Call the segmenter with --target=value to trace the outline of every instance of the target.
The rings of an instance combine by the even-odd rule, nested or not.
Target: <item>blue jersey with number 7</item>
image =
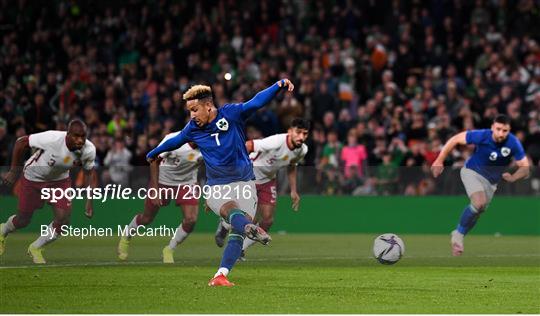
[[[277,83],[260,92],[248,102],[236,104],[226,104],[218,109],[216,118],[204,126],[200,127],[191,119],[178,135],[168,140],[148,153],[146,158],[154,158],[161,153],[178,148],[187,142],[194,142],[199,147],[205,163],[207,180],[207,185],[226,184],[239,181],[247,181],[255,179],[251,160],[249,158],[245,145],[246,140],[245,129],[245,121],[250,115],[270,101],[279,90]]]

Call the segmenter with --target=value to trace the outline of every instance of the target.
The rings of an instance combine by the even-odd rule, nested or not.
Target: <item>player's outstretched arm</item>
[[[12,160],[10,168],[8,172],[2,180],[3,184],[10,186],[14,184],[18,177],[20,172],[22,169],[24,153],[30,148],[29,141],[29,136],[23,136],[19,138],[15,143],[12,155]]]
[[[463,145],[467,144],[466,137],[466,132],[462,132],[455,135],[449,139],[443,147],[441,151],[436,159],[433,163],[431,167],[432,174],[435,178],[439,176],[443,171],[444,166],[444,162],[446,158],[453,149],[458,145]]]
[[[244,118],[246,118],[267,104],[275,97],[279,90],[283,88],[287,88],[287,91],[291,92],[294,90],[294,86],[289,79],[282,79],[271,86],[259,92],[250,100],[242,104],[242,113]]]
[[[166,152],[174,150],[181,147],[184,144],[189,141],[188,140],[184,135],[184,129],[183,131],[179,133],[175,136],[162,143],[158,146],[149,152],[146,157],[148,162],[150,163],[155,160],[157,156],[164,152]]]
[[[502,175],[503,179],[508,182],[514,182],[520,179],[529,177],[530,172],[530,168],[529,161],[527,157],[525,157],[520,160],[516,160],[516,166],[517,164],[518,168],[513,174],[511,174],[507,172]]]

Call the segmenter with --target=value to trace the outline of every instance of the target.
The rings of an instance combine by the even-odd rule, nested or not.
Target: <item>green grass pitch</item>
[[[467,236],[464,257],[450,257],[449,236],[435,235],[402,235],[406,248],[405,256],[394,266],[383,266],[371,257],[371,246],[374,235],[335,235],[311,234],[273,235],[274,242],[268,247],[257,245],[249,250],[248,261],[237,264],[229,279],[238,285],[232,288],[209,288],[207,283],[219,264],[222,250],[216,247],[211,234],[194,234],[177,248],[175,265],[164,265],[160,263],[161,248],[168,242],[166,238],[136,238],[132,241],[129,262],[117,263],[115,253],[117,238],[93,238],[89,239],[63,238],[46,248],[44,254],[49,263],[45,267],[34,267],[26,255],[26,247],[35,238],[35,234],[16,233],[8,236],[6,253],[0,258],[0,313],[540,313],[540,236]]]

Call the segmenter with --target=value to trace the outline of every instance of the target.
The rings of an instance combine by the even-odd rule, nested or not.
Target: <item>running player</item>
[[[277,189],[276,178],[278,170],[284,167],[288,167],[288,176],[291,192],[292,207],[294,211],[298,210],[300,199],[296,186],[297,164],[306,155],[308,148],[305,142],[308,136],[309,130],[309,122],[301,118],[296,118],[292,122],[290,127],[286,133],[269,136],[263,139],[249,140],[246,143],[246,148],[251,155],[253,162],[258,200],[258,205],[257,212],[260,218],[259,226],[268,232],[273,223],[276,204]],[[225,237],[230,228],[228,224],[221,220],[218,226],[215,237],[216,243],[219,247],[223,246]],[[243,258],[246,249],[255,243],[252,239],[245,239],[243,245],[241,258]]]
[[[53,220],[49,225],[47,233],[43,234],[28,247],[28,253],[36,264],[42,264],[46,263],[42,253],[43,247],[57,239],[63,225],[69,224],[72,207],[71,201],[65,195],[55,202],[51,202],[52,198],[46,199],[42,197],[42,188],[66,190],[71,187],[71,180],[68,173],[72,167],[83,166],[86,186],[90,185],[93,190],[97,185],[97,176],[93,166],[96,154],[95,146],[87,139],[87,128],[85,123],[80,120],[73,120],[69,123],[67,132],[63,131],[47,131],[20,137],[16,142],[13,150],[11,168],[2,181],[8,185],[12,185],[19,176],[25,151],[31,148],[35,150],[32,156],[24,163],[23,175],[20,179],[20,186],[18,194],[18,209],[17,214],[12,216],[4,223],[0,225],[0,255],[5,251],[5,241],[8,234],[18,229],[26,227],[30,222],[34,211],[38,210],[47,202],[52,206],[54,214]],[[90,218],[93,214],[93,206],[91,198],[86,200],[85,215]]]
[[[203,160],[200,152],[193,143],[187,143],[176,150],[162,153],[159,158],[152,162],[150,169],[151,173],[149,188],[154,188],[158,198],[152,199],[147,196],[144,206],[144,212],[136,215],[129,224],[127,236],[122,236],[117,248],[119,260],[127,260],[130,241],[133,236],[129,234],[135,231],[139,225],[147,225],[151,223],[157,214],[161,206],[167,206],[172,198],[176,198],[176,205],[181,207],[183,215],[183,219],[181,223],[177,228],[172,239],[170,240],[169,245],[164,247],[162,251],[163,263],[174,263],[174,251],[177,246],[184,241],[193,230],[197,220],[198,214],[198,199],[193,196],[197,183],[197,177],[198,169]],[[171,138],[176,136],[179,132],[167,134],[161,144]]]
[[[434,177],[438,177],[443,171],[443,164],[446,158],[456,145],[474,144],[476,146],[473,155],[466,161],[465,165],[461,170],[461,178],[471,202],[464,210],[462,214],[456,230],[452,231],[451,236],[452,255],[459,256],[464,252],[464,237],[475,225],[479,217],[487,208],[497,188],[497,185],[501,178],[509,182],[514,182],[529,175],[529,163],[520,142],[510,131],[510,118],[504,115],[499,115],[494,120],[490,129],[474,130],[462,132],[449,139],[432,165],[431,170]],[[517,171],[512,174],[505,172],[513,157],[518,167]]]
[[[245,120],[256,111],[271,101],[280,90],[284,88],[292,92],[295,86],[287,79],[282,79],[266,89],[260,92],[253,98],[245,103],[235,104],[226,104],[217,108],[213,101],[211,87],[202,85],[197,85],[190,88],[183,96],[191,116],[191,120],[178,135],[168,140],[148,153],[147,158],[151,162],[161,153],[173,150],[190,141],[194,142],[199,148],[205,162],[208,188],[205,198],[208,206],[215,213],[229,222],[232,227],[227,246],[224,251],[219,269],[210,281],[208,286],[233,286],[234,284],[228,281],[227,276],[240,255],[244,237],[256,240],[264,244],[271,241],[270,236],[262,229],[252,223],[256,212],[257,200],[252,162],[249,158],[245,145]]]

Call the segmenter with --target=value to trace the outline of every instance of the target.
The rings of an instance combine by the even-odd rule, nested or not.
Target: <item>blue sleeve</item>
[[[486,130],[471,130],[466,132],[466,143],[469,144],[477,144],[481,143],[484,138],[486,134]]]
[[[149,152],[146,157],[152,159],[156,157],[161,153],[171,151],[181,147],[181,146],[189,141],[189,140],[186,136],[189,126],[188,125],[177,135],[169,139]]]
[[[280,89],[280,88],[277,82],[271,86],[259,92],[250,100],[242,104],[241,115],[243,119],[246,119],[252,114],[264,106],[272,100]]]
[[[526,156],[525,153],[525,152],[521,143],[517,137],[513,137],[514,141],[514,152],[513,157],[514,155],[515,160],[521,160]]]
[[[242,105],[241,103],[237,103],[235,104],[224,104],[220,109],[224,115],[228,118],[239,121],[242,120]]]

